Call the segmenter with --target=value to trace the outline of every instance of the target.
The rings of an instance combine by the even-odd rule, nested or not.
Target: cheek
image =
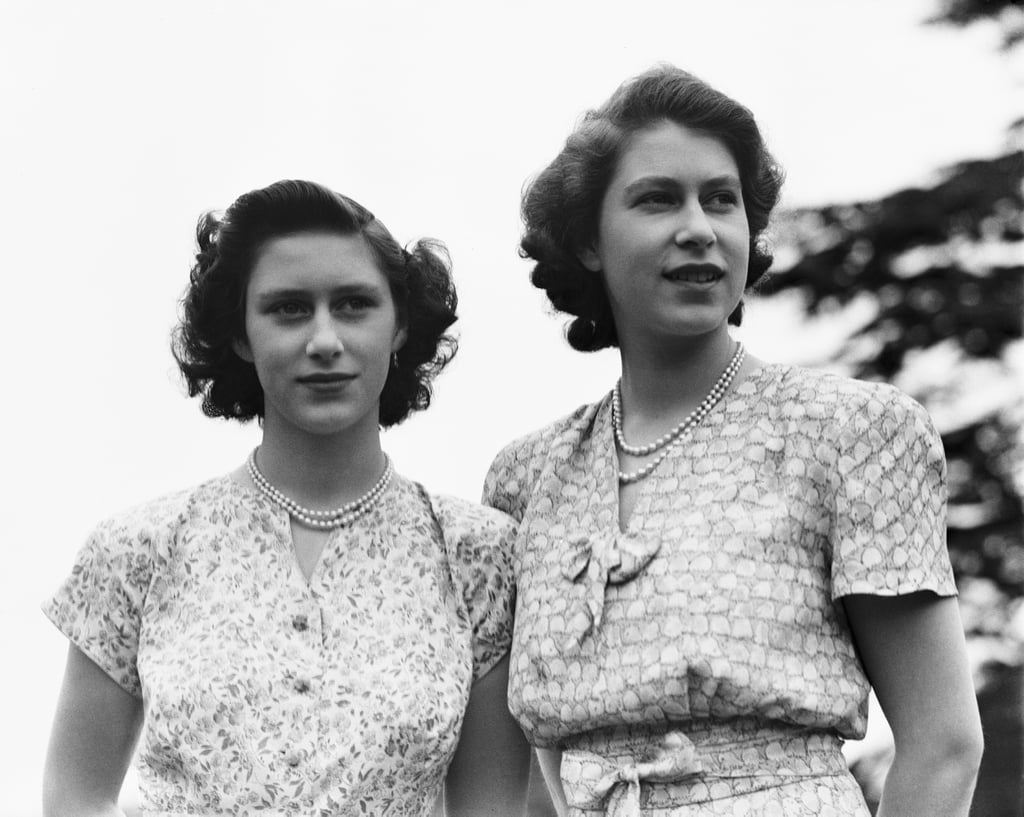
[[[650,280],[650,276],[645,273],[651,268],[655,258],[642,243],[621,241],[608,246],[603,257],[600,272],[606,291],[611,299],[615,301],[617,292],[620,300],[643,289],[644,285]]]
[[[660,245],[657,238],[644,232],[633,225],[619,224],[616,229],[609,229],[607,252],[608,258],[620,266],[627,267],[643,259],[652,253],[657,251]]]
[[[725,239],[723,242],[723,248],[728,255],[732,263],[743,266],[745,268],[749,260],[750,242],[750,236],[744,225],[743,227],[738,226],[725,233]]]
[[[295,356],[295,350],[280,337],[272,333],[261,331],[261,326],[253,325],[248,331],[248,339],[247,346],[250,360],[255,366],[261,380],[265,374],[271,375],[274,371],[292,360]]]

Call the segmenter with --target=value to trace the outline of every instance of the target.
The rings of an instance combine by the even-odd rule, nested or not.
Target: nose
[[[318,315],[312,325],[312,333],[306,345],[306,354],[312,357],[329,359],[341,354],[344,350],[343,344],[334,322],[329,315]]]
[[[683,247],[695,247],[706,249],[715,243],[716,239],[714,229],[703,208],[699,202],[693,202],[680,209],[680,217],[674,238],[676,245]]]

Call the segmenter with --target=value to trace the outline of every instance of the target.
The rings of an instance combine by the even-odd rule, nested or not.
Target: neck
[[[628,425],[657,422],[692,410],[705,398],[728,364],[737,346],[725,330],[714,334],[684,339],[670,348],[660,345],[656,348],[624,347],[620,349],[622,364],[622,381],[621,385],[623,408]]]
[[[282,492],[303,504],[315,507],[334,507],[357,498],[376,482],[384,469],[384,459],[376,424],[370,429],[349,429],[343,434],[318,436],[273,427],[272,423],[266,425],[257,458],[259,468],[270,482]]]

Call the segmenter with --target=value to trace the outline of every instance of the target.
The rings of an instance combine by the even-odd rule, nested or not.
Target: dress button
[[[306,615],[300,615],[295,616],[292,621],[292,625],[294,629],[300,632],[306,631],[308,628],[308,619]]]
[[[303,679],[297,679],[294,684],[294,688],[296,692],[303,693],[307,693],[310,689],[310,684],[307,680]]]

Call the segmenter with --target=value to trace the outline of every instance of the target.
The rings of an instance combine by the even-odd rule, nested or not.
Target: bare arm
[[[562,754],[560,749],[536,749],[538,762],[558,817],[565,817],[568,813],[568,806],[560,776],[560,770]]]
[[[507,656],[473,685],[457,749],[448,772],[445,788],[445,810],[448,817],[524,817],[529,768],[529,748],[521,731],[509,713],[507,706],[508,660]]]
[[[43,802],[45,817],[93,817],[123,815],[117,804],[122,783],[135,746],[142,720],[141,702],[125,691],[77,647],[69,645],[66,667],[45,763]]]
[[[967,662],[964,636],[956,598],[941,598],[925,591],[897,597],[853,595],[843,601],[865,669],[893,732],[896,753],[886,781],[877,817],[967,817],[972,798],[983,742],[976,699]]]

